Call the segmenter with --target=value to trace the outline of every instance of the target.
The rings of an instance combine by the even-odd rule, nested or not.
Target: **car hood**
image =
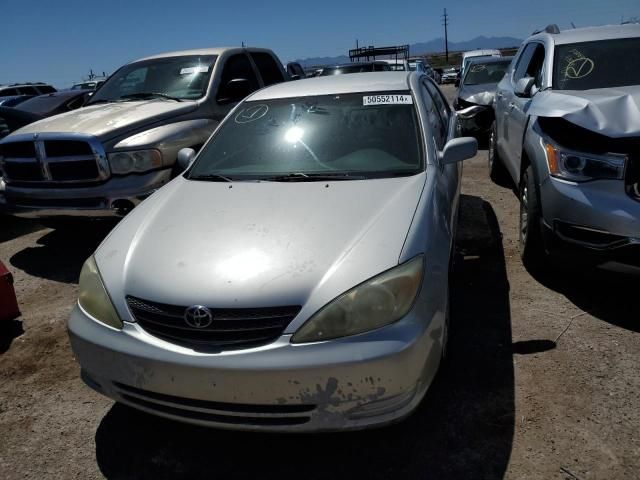
[[[459,90],[458,97],[468,102],[478,105],[489,106],[493,104],[497,83],[493,83],[489,84],[469,85],[462,85]]]
[[[611,137],[616,138],[640,135],[640,86],[624,87],[578,91],[556,91],[548,90],[537,93],[532,99],[527,114],[543,117],[558,117],[589,130]]]
[[[234,308],[303,305],[299,318],[310,315],[338,295],[369,278],[398,264],[402,249],[425,183],[425,173],[409,177],[356,181],[287,183],[271,182],[243,182],[225,183],[190,181],[179,177],[134,209],[96,251],[96,260],[107,288],[122,318],[130,318],[124,301],[126,295],[163,303],[181,306],[200,304],[218,308]]]
[[[49,132],[60,133],[69,132],[90,134],[103,139],[111,138],[123,131],[133,129],[168,118],[187,113],[196,109],[198,105],[193,101],[179,102],[161,99],[152,100],[118,102],[88,106],[69,112],[47,118],[29,125],[21,129],[16,133],[40,133]]]

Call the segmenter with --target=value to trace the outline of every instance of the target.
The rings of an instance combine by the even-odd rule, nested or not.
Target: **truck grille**
[[[79,139],[72,139],[60,138],[58,134],[42,134],[36,137],[26,134],[16,136],[16,141],[6,141],[0,145],[0,158],[7,183],[16,182],[46,184],[89,182],[105,180],[109,175],[106,159],[101,144],[93,137],[83,137]]]
[[[144,300],[127,295],[127,303],[134,318],[143,329],[152,335],[173,343],[204,351],[216,351],[251,347],[269,343],[281,336],[284,330],[300,311],[301,306],[293,306],[258,308],[223,309],[211,308],[213,320],[210,325],[203,328],[194,328],[185,322],[185,312],[188,307],[168,305]]]

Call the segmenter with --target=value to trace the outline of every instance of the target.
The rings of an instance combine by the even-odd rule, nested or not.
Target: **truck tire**
[[[520,254],[524,265],[527,269],[534,270],[540,270],[546,268],[547,258],[547,254],[545,250],[542,234],[542,219],[538,187],[535,180],[533,168],[530,164],[522,175],[519,190],[520,207],[519,224],[519,234]]]
[[[489,175],[492,181],[497,184],[502,185],[505,183],[507,177],[505,168],[499,156],[497,149],[497,126],[494,119],[489,133],[488,144],[488,161]]]

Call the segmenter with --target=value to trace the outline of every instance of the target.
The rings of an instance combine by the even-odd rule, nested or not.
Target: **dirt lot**
[[[144,415],[100,397],[81,383],[65,331],[65,323],[76,296],[79,268],[106,232],[82,229],[72,232],[46,229],[33,223],[0,217],[0,257],[14,273],[23,317],[0,328],[0,479],[25,478],[308,478],[418,478],[605,479],[640,477],[640,305],[634,295],[640,294],[639,280],[603,272],[571,271],[534,279],[520,264],[517,242],[517,200],[511,191],[489,182],[484,151],[465,166],[453,295],[451,360],[417,412],[404,423],[385,429],[345,434],[303,435],[260,435],[195,428]]]

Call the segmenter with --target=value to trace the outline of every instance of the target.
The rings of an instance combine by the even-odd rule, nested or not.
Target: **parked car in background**
[[[408,416],[420,403],[445,356],[449,329],[449,278],[460,193],[461,160],[472,157],[478,148],[475,139],[456,138],[456,116],[435,84],[424,75],[412,71],[344,75],[291,82],[266,88],[248,97],[223,123],[192,162],[193,150],[180,155],[189,170],[132,212],[87,260],[80,275],[79,300],[68,323],[71,343],[87,385],[117,401],[153,414],[199,425],[239,429],[285,431],[318,431],[354,429],[394,422]]]
[[[6,85],[0,85],[0,98],[11,96],[25,95],[34,96],[56,92],[57,90],[50,85],[39,82],[37,83],[30,83]]]
[[[613,268],[640,270],[640,116],[638,108],[640,101],[640,24],[562,30],[553,25],[527,39],[522,45],[506,75],[498,85],[489,156],[490,174],[495,178],[505,169],[518,187],[520,200],[520,251],[525,264],[534,269],[554,264],[548,253],[580,254],[581,261]]]
[[[454,68],[448,68],[443,70],[443,73],[441,79],[441,83],[444,84],[455,83],[457,80],[459,76],[459,72]]]
[[[99,88],[106,80],[107,79],[103,80],[94,80],[77,83],[73,85],[70,89],[71,90],[95,90]]]
[[[465,52],[462,54],[460,76],[459,74],[458,80],[464,77],[465,72],[469,61],[471,58],[484,57],[500,57],[501,55],[500,50],[494,49],[484,49],[480,50],[474,50]]]
[[[297,80],[306,78],[306,74],[305,74],[304,70],[300,64],[296,62],[289,62],[286,67],[287,73],[292,80]]]
[[[6,107],[0,106],[0,139],[21,128],[42,118],[41,116],[31,113],[23,111],[13,107]],[[0,195],[3,191],[4,183],[0,177]],[[0,176],[2,173],[2,163],[0,160]]]
[[[357,73],[370,72],[391,71],[391,67],[388,62],[380,61],[364,61],[362,62],[356,62],[331,66],[323,67],[322,72],[317,76],[326,76]]]
[[[493,105],[497,84],[504,76],[513,57],[479,57],[470,59],[465,75],[460,84],[453,107],[457,110],[463,134],[484,137],[489,133],[494,120],[494,114]]]
[[[9,107],[14,107],[27,100],[34,97],[33,95],[16,95],[14,96],[10,96],[0,97],[0,106]]]
[[[16,107],[17,109],[37,115],[41,118],[43,118],[71,111],[82,107],[90,97],[92,90],[67,90],[39,96],[30,99],[23,102]]]
[[[176,163],[177,153],[181,148],[188,147],[198,150],[229,111],[248,94],[262,87],[284,81],[287,73],[278,59],[270,50],[254,48],[212,48],[166,53],[137,60],[120,68],[93,95],[84,108],[38,121],[4,138],[0,144],[0,157],[3,163],[5,187],[0,192],[0,208],[15,215],[40,218],[79,216],[92,218],[122,216],[178,174]]]

